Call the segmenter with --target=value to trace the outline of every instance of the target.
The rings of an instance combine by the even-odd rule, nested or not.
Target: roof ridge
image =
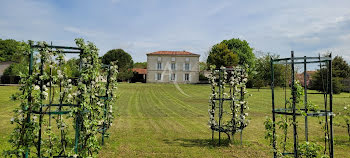
[[[193,55],[198,56],[196,55],[200,56],[201,55],[197,54],[187,51],[183,50],[184,51],[157,51],[146,54],[149,55]]]

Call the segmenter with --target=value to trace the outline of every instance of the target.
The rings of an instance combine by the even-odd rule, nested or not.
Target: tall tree
[[[208,66],[213,65],[214,65],[218,68],[222,67],[220,66],[226,66],[224,67],[231,66],[235,66],[237,65],[239,61],[238,59],[238,55],[229,49],[228,50],[228,46],[224,43],[220,43],[215,45],[214,45],[209,53],[209,55],[207,61]]]
[[[346,85],[342,85],[341,81],[345,78],[346,78],[350,77],[350,67],[348,63],[340,56],[337,56],[333,58],[332,63],[332,75],[333,79],[332,80],[333,89],[333,93],[338,94],[342,91],[343,91],[343,87]],[[327,82],[326,84],[327,78],[327,70],[324,68],[317,70],[315,74],[312,76],[312,80],[310,88],[316,90],[322,91],[327,89]],[[324,87],[325,85],[325,89]]]
[[[20,46],[27,45],[25,42],[22,42],[11,39],[8,39],[4,40],[0,39],[0,61],[13,61],[20,62],[23,56],[23,51],[20,47]]]
[[[236,65],[247,66],[249,67],[248,71],[249,75],[254,68],[255,66],[255,56],[253,52],[253,48],[250,47],[248,42],[247,41],[234,38],[233,38],[229,40],[224,40],[218,44],[214,45],[209,52],[208,58],[207,61],[208,66],[211,65],[216,65],[217,67],[224,66],[234,66]]]
[[[333,58],[332,65],[332,69],[333,77],[347,78],[350,77],[350,67],[348,63],[343,59],[344,58],[340,56],[336,56]]]
[[[106,54],[102,56],[102,63],[106,64],[110,64],[110,62],[115,61],[117,61],[118,71],[119,69],[118,79],[123,81],[128,80],[133,77],[133,73],[131,69],[133,68],[133,61],[131,55],[126,52],[122,49],[111,49],[113,50],[109,50]]]
[[[266,53],[268,54],[263,53],[261,57],[257,58],[255,62],[256,64],[255,73],[252,74],[253,85],[254,87],[258,87],[270,85],[272,81],[271,78],[271,62],[270,64],[271,58],[275,59],[279,58],[279,56],[274,54]],[[274,64],[274,85],[277,86],[285,86],[287,81],[289,83],[291,74],[290,73],[290,65]]]
[[[253,52],[253,48],[250,47],[248,42],[245,40],[241,40],[238,38],[233,38],[229,40],[225,40],[220,43],[222,43],[226,44],[231,51],[237,53],[239,60],[238,64],[241,65],[249,65],[250,68],[254,68],[255,64],[255,56]]]

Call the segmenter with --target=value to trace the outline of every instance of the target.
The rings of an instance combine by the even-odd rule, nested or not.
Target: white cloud
[[[92,31],[82,30],[78,28],[74,27],[64,27],[63,29],[66,31],[76,34],[77,34],[88,37],[96,37],[98,36],[98,32]]]
[[[228,9],[228,6],[229,8],[231,4],[227,1],[222,2],[224,3],[218,3],[218,4],[214,6],[209,9],[207,14],[209,15],[207,16],[211,16],[220,13],[218,12],[222,12],[224,9]]]
[[[315,56],[322,51],[331,50],[349,60],[350,26],[350,1],[324,1],[316,3],[305,1],[286,1],[280,2],[264,1],[254,2],[246,1],[242,2],[222,1],[194,1],[180,0],[175,2],[163,1],[142,1],[134,2],[117,0],[99,1],[86,1],[80,0],[63,4],[59,1],[48,1],[14,0],[1,2],[0,9],[0,38],[13,38],[19,40],[40,40],[51,41],[55,44],[74,45],[74,38],[82,37],[95,43],[100,50],[101,55],[111,49],[122,48],[130,52],[135,61],[145,61],[147,52],[162,50],[186,50],[203,55],[208,51],[211,46],[225,39],[234,38],[245,39],[257,50],[279,54],[287,57],[292,49],[299,55]]]

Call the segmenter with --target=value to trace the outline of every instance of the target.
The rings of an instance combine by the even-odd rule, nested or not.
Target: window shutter
[[[158,68],[157,65],[158,67],[158,61],[155,65],[155,70],[159,69]]]
[[[193,70],[192,69],[191,64],[189,64],[189,71]]]
[[[185,71],[185,63],[183,63],[183,71]]]
[[[175,81],[177,81],[177,76],[175,72],[175,76],[173,77],[175,77]]]
[[[183,73],[183,82],[185,82],[185,73]]]
[[[157,80],[157,73],[155,73],[155,80]]]
[[[189,80],[191,83],[191,74],[189,74]]]

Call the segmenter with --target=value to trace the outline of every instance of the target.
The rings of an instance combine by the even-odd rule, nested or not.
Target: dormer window
[[[173,62],[175,62],[175,57],[172,57],[171,60]]]
[[[188,62],[190,61],[189,58],[186,58],[185,61]]]

